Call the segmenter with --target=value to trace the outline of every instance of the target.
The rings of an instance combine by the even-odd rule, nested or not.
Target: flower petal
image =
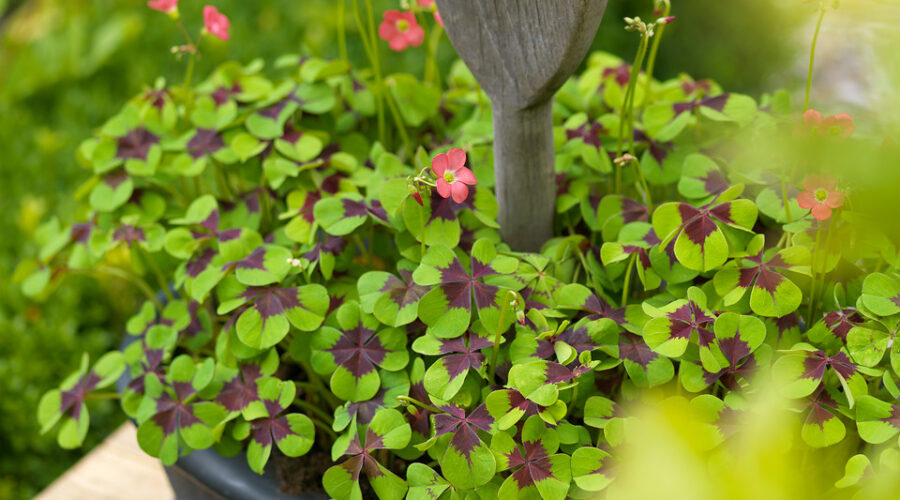
[[[418,25],[412,25],[409,29],[405,34],[405,38],[409,45],[414,47],[418,47],[423,43],[425,34],[423,29]]]
[[[477,180],[472,171],[465,167],[461,167],[455,171],[454,174],[456,176],[456,180],[464,184],[473,185],[477,184]]]
[[[460,182],[455,182],[450,185],[452,193],[452,199],[457,203],[461,203],[465,201],[468,195],[468,186]]]
[[[822,123],[823,119],[823,115],[818,111],[811,109],[806,111],[803,115],[803,121],[807,124],[814,125],[818,125]]]
[[[436,181],[436,186],[438,193],[441,197],[446,198],[450,197],[451,193],[451,185],[444,180],[442,176],[439,176]]]
[[[448,151],[447,155],[449,158],[449,165],[451,170],[455,171],[460,168],[464,167],[466,160],[466,154],[464,150],[460,148],[453,148]]]
[[[825,201],[826,205],[831,208],[837,208],[842,206],[844,201],[844,194],[838,191],[830,191]]]
[[[447,154],[442,153],[435,156],[432,161],[432,168],[434,173],[437,177],[441,178],[449,166],[449,160]]]
[[[407,43],[405,39],[402,35],[397,35],[389,40],[389,47],[393,50],[398,52],[403,50],[407,47]]]
[[[804,191],[799,193],[797,197],[798,204],[801,208],[806,209],[810,209],[814,207],[818,202],[814,194],[810,191]]]
[[[812,208],[811,212],[814,218],[821,221],[830,218],[832,211],[826,204],[822,203],[817,205]]]

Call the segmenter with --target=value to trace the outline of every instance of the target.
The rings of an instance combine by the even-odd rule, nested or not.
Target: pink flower
[[[472,171],[465,167],[466,152],[459,148],[452,148],[446,154],[442,153],[435,156],[432,161],[432,168],[436,178],[436,186],[439,195],[445,198],[451,197],[457,203],[461,203],[467,198],[469,189],[467,185],[475,185],[477,181]]]
[[[434,0],[417,0],[417,2],[420,7],[429,8],[433,6],[434,4]]]
[[[395,51],[400,51],[404,50],[409,46],[417,47],[422,44],[424,37],[424,31],[418,24],[412,12],[400,12],[396,10],[391,10],[384,13],[383,18],[384,20],[379,27],[379,36],[388,42],[390,48]]]
[[[177,14],[178,8],[177,9],[178,0],[152,0],[147,2],[148,7],[161,12],[171,15]]]
[[[843,205],[844,197],[843,193],[835,190],[836,184],[836,180],[829,176],[810,175],[804,181],[803,185],[805,190],[799,194],[797,198],[800,208],[811,210],[813,217],[821,221],[830,218],[832,214],[832,210]]]
[[[848,138],[854,133],[855,129],[852,118],[849,114],[843,113],[825,118],[822,123],[822,129],[821,133],[846,139]]]
[[[225,41],[229,40],[229,35],[230,23],[227,17],[219,12],[214,6],[206,5],[203,10],[204,24],[204,30],[209,33]]]
[[[442,27],[444,27],[444,24],[441,17],[440,13],[436,10],[435,10],[433,15],[436,22]]]
[[[818,111],[810,109],[803,114],[803,123],[797,125],[795,129],[795,134],[807,134],[812,135],[837,137],[843,139],[849,138],[854,133],[855,129],[851,115],[844,113],[825,117]]]

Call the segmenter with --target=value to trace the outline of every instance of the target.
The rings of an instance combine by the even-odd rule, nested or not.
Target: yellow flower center
[[[444,180],[448,183],[452,183],[455,181],[455,177],[453,173],[449,171],[446,171],[443,176]]]
[[[823,189],[817,189],[815,192],[815,197],[818,201],[823,202],[827,199],[828,195],[827,190]]]
[[[396,24],[397,29],[401,32],[405,32],[409,29],[410,25],[408,21],[404,20],[398,20]]]

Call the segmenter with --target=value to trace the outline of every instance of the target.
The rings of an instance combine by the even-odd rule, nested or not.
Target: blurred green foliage
[[[74,369],[82,349],[96,355],[117,343],[123,319],[138,302],[121,282],[98,283],[82,277],[38,303],[23,298],[12,278],[17,262],[35,252],[30,239],[38,224],[53,214],[67,221],[75,217],[73,193],[88,176],[74,162],[76,146],[127,100],[161,76],[179,82],[185,65],[175,60],[168,49],[182,40],[168,17],[144,7],[144,2],[119,0],[0,0],[0,214],[0,340],[0,499],[32,497],[122,420],[113,403],[92,410],[93,422],[87,446],[71,453],[58,449],[52,436],[38,436],[35,408],[40,394]],[[767,76],[781,71],[790,56],[783,46],[789,23],[772,12],[769,1],[749,0],[676,0],[673,12],[679,19],[666,33],[656,74],[662,78],[684,71],[700,77],[713,77],[729,88],[750,92],[759,91]],[[196,74],[202,75],[227,58],[246,62],[257,57],[270,61],[283,53],[307,53],[329,57],[336,56],[336,3],[332,0],[209,0],[232,19],[231,43],[204,40]],[[649,18],[652,2],[612,1],[594,46],[632,58],[638,38],[621,30],[623,16],[638,14]],[[424,67],[424,51],[412,50],[386,57],[386,73],[400,70],[418,74]],[[184,23],[195,33],[200,29],[202,3],[184,0],[181,7]],[[346,19],[350,59],[362,65],[364,58],[351,15]],[[440,67],[445,71],[455,56],[446,38],[439,53]],[[400,6],[398,0],[374,0],[375,14]],[[783,36],[757,36],[762,25]]]

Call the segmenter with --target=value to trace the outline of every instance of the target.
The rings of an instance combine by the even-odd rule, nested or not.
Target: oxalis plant
[[[795,415],[795,434],[811,449],[844,443],[854,454],[838,487],[854,486],[876,456],[880,468],[896,462],[900,412],[900,346],[893,341],[900,325],[900,283],[897,248],[854,210],[854,179],[838,176],[839,151],[858,144],[850,116],[795,111],[784,91],[760,98],[725,92],[712,80],[653,80],[652,69],[662,30],[671,20],[668,1],[658,3],[658,20],[625,19],[641,40],[634,65],[602,52],[590,55],[585,72],[565,83],[554,102],[558,234],[537,253],[514,252],[499,238],[491,161],[491,119],[487,100],[461,62],[441,79],[431,63],[425,81],[408,74],[380,75],[374,25],[363,22],[364,9],[354,9],[373,70],[359,70],[340,60],[285,55],[266,73],[262,62],[223,64],[201,83],[171,86],[163,81],[133,98],[78,149],[78,160],[92,175],[78,194],[85,202],[70,225],[50,220],[40,232],[41,254],[22,268],[28,295],[44,297],[70,274],[85,273],[127,280],[147,299],[127,324],[127,346],[81,367],[43,398],[37,413],[45,432],[56,429],[61,447],[78,447],[88,431],[90,399],[120,398],[123,411],[137,423],[140,448],[169,466],[191,451],[213,447],[224,456],[245,451],[249,467],[260,474],[275,453],[295,458],[316,450],[330,453],[334,465],[323,472],[322,487],[334,499],[359,499],[369,490],[380,498],[586,498],[605,490],[615,479],[634,406],[649,391],[688,401],[711,431],[710,451],[727,439],[758,385],[774,376]],[[413,11],[389,12],[379,32],[395,51],[423,44],[425,22],[434,40],[440,36],[440,18],[424,17],[431,3],[419,1]],[[217,11],[205,33],[227,38],[227,23]],[[198,47],[185,31],[189,70]],[[177,1],[156,5],[177,20]],[[129,381],[120,393],[110,387],[123,373]]]

